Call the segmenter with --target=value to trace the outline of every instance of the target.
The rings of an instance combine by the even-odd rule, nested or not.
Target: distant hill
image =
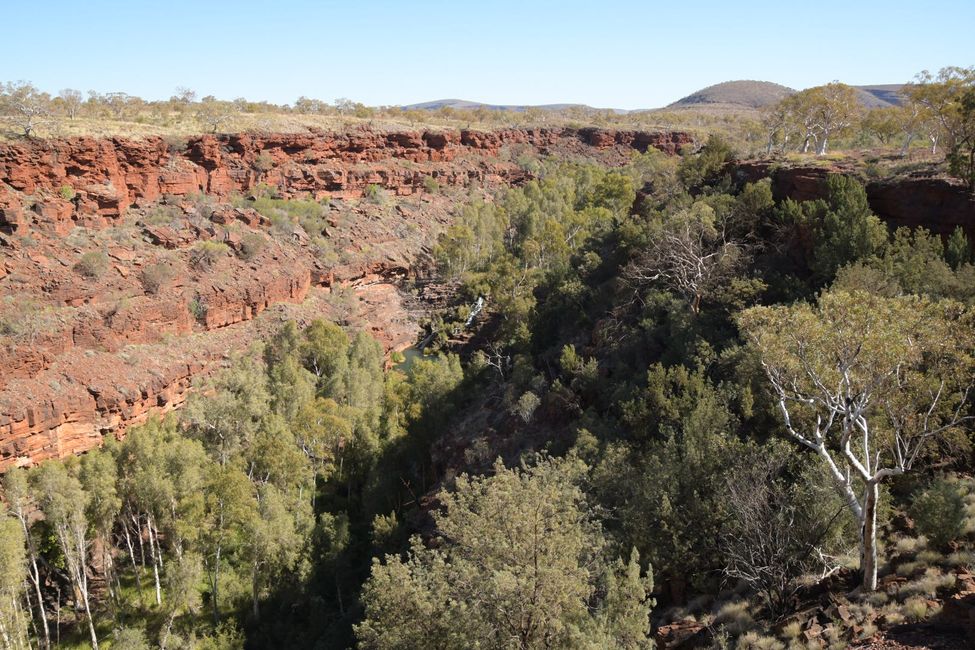
[[[903,84],[888,84],[884,85],[875,85],[857,86],[861,103],[868,108],[876,108],[900,105],[903,101],[903,96],[901,92],[903,88]]]
[[[667,106],[666,109],[692,109],[722,112],[749,112],[775,103],[797,91],[773,82],[750,80],[735,80],[712,85],[689,95]],[[441,99],[402,106],[403,110],[422,110],[435,111],[445,108],[460,110],[475,110],[481,108],[494,111],[524,112],[530,109],[561,112],[570,109],[577,109],[587,112],[599,112],[608,110],[617,114],[635,113],[653,109],[628,110],[595,108],[584,104],[566,103],[539,105],[521,105],[491,104],[458,99]],[[900,93],[902,85],[898,84],[856,86],[859,100],[866,108],[874,108],[899,105],[902,100]]]
[[[700,90],[669,105],[668,108],[699,108],[712,106],[750,108],[754,109],[773,104],[796,91],[785,86],[766,81],[739,80],[720,83]],[[875,108],[899,105],[902,100],[900,93],[902,84],[888,84],[886,85],[875,85],[855,86],[859,100],[866,108]]]
[[[748,80],[736,80],[717,84],[704,88],[669,105],[668,108],[688,107],[702,105],[716,104],[757,108],[776,103],[785,97],[796,92],[792,89],[772,82]]]
[[[461,110],[474,110],[481,108],[489,110],[502,111],[523,112],[530,109],[534,109],[550,111],[560,111],[575,108],[588,112],[593,112],[609,110],[615,113],[626,113],[627,111],[620,109],[604,109],[596,108],[583,104],[564,103],[540,105],[506,105],[490,104],[459,99],[442,99],[402,106],[403,110],[426,110],[435,111],[446,107]]]

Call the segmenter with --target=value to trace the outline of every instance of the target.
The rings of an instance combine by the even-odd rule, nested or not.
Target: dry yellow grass
[[[585,115],[540,111],[533,112],[463,111],[402,111],[391,109],[373,111],[369,117],[349,114],[304,114],[292,112],[230,112],[220,124],[217,131],[225,133],[250,132],[300,133],[315,129],[338,132],[356,128],[368,128],[378,131],[457,129],[493,130],[504,128],[569,127],[595,127],[640,130],[686,130],[698,137],[705,137],[712,132],[718,132],[734,141],[747,142],[755,124],[751,116],[741,112],[716,113],[692,110],[660,111],[616,115],[603,113]],[[63,115],[40,122],[35,134],[41,138],[58,138],[82,136],[143,138],[150,136],[186,137],[213,131],[194,110],[168,112],[146,109],[116,119],[103,114],[98,117],[81,115],[71,119]],[[0,140],[15,140],[22,137],[14,117],[0,115]]]

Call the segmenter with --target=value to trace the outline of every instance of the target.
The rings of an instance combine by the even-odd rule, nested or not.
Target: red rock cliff
[[[421,190],[427,175],[446,185],[520,181],[525,174],[518,166],[499,158],[505,148],[529,147],[539,153],[615,151],[658,149],[673,154],[693,140],[684,132],[655,133],[590,129],[515,129],[490,132],[465,131],[380,133],[363,129],[343,134],[323,133],[263,135],[207,135],[176,143],[157,137],[141,140],[78,138],[56,141],[34,141],[0,146],[0,231],[19,232],[33,224],[65,234],[72,226],[104,227],[134,204],[154,201],[164,194],[185,195],[198,192],[217,197],[247,191],[260,182],[276,186],[284,195],[309,194],[316,196],[357,197],[372,183],[404,196]]]
[[[935,234],[948,235],[959,226],[963,228],[971,241],[975,241],[975,198],[962,182],[954,179],[923,174],[922,175],[871,181],[864,185],[872,211],[893,227],[923,227]],[[737,163],[737,172],[746,180],[753,181],[767,177],[771,178],[773,194],[778,201],[785,198],[801,201],[826,198],[826,178],[831,174],[853,174],[853,169],[841,166],[829,167],[807,165],[799,166],[777,166],[771,161],[744,161]]]
[[[17,321],[16,308],[24,312],[15,336],[0,337],[0,468],[81,452],[153,415],[177,408],[187,399],[193,380],[222,367],[232,355],[277,330],[283,320],[331,319],[372,332],[389,351],[414,343],[418,329],[395,279],[411,273],[448,222],[453,208],[449,194],[424,191],[425,179],[432,176],[440,186],[483,188],[523,181],[527,173],[513,161],[523,154],[587,156],[611,165],[626,163],[633,151],[654,147],[671,154],[692,141],[687,134],[563,129],[430,132],[201,136],[175,145],[159,137],[140,140],[82,138],[0,145],[0,320]],[[259,183],[271,184],[284,196],[332,196],[322,233],[282,232],[254,210],[219,203],[233,192],[245,193]],[[204,238],[225,243],[232,252],[207,269],[192,264],[193,245]],[[104,253],[108,268],[90,278],[74,268],[84,253]],[[241,255],[241,240],[250,235],[263,235],[268,243],[256,256]],[[392,198],[382,202],[343,200],[361,196],[370,183],[385,188]],[[169,281],[150,289],[142,279],[148,270],[169,268]],[[167,214],[163,223],[149,215],[163,195],[179,215]],[[208,194],[217,204],[203,213],[191,195]]]

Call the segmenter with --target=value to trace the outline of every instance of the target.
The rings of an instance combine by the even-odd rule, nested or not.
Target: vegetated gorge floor
[[[105,435],[122,435],[127,427],[181,406],[196,383],[250,345],[270,336],[288,319],[305,323],[320,317],[372,332],[388,352],[407,348],[418,339],[423,305],[404,289],[431,268],[431,248],[458,206],[477,196],[489,200],[492,189],[529,179],[526,163],[544,156],[587,157],[616,166],[652,146],[672,154],[691,139],[685,134],[562,129],[494,132],[380,133],[204,136],[176,145],[157,137],[139,141],[83,139],[32,141],[0,146],[0,469],[78,453],[99,444]]]

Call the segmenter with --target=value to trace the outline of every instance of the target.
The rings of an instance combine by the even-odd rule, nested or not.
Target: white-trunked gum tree
[[[822,293],[816,303],[752,308],[742,314],[738,323],[758,353],[787,436],[818,456],[861,527],[860,548],[863,590],[877,589],[877,510],[881,484],[920,465],[936,443],[951,443],[969,419],[975,340],[971,312],[958,303],[911,296],[886,298],[862,292],[831,291]]]

